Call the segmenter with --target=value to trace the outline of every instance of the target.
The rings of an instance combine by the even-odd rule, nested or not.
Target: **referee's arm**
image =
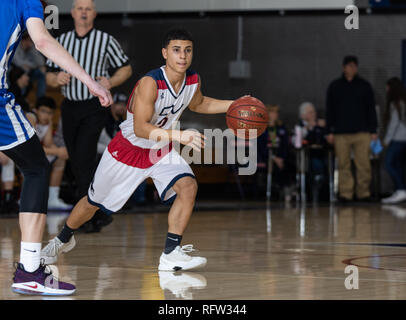
[[[71,75],[62,71],[47,71],[46,76],[46,81],[47,85],[53,88],[57,88],[61,86],[67,85],[70,81]]]
[[[108,79],[104,77],[98,77],[97,79],[102,86],[109,90],[120,85],[130,78],[132,74],[132,69],[131,65],[125,65],[117,70],[110,79]]]
[[[117,40],[112,36],[110,36],[107,48],[107,57],[109,64],[112,68],[116,69],[115,73],[109,79],[105,77],[98,77],[97,79],[101,85],[105,88],[109,90],[120,85],[130,78],[132,74],[132,68],[129,62],[129,58],[127,56],[124,52]]]
[[[71,75],[61,70],[56,64],[49,60],[48,60],[46,64],[47,71],[46,72],[46,82],[49,87],[53,88],[57,88],[66,85],[70,82]],[[59,37],[55,39],[59,42]]]

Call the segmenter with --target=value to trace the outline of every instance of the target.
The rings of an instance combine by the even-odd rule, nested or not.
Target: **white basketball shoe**
[[[75,247],[76,243],[74,236],[72,235],[71,239],[66,243],[61,242],[58,237],[55,237],[49,241],[48,245],[44,247],[41,251],[41,256],[44,260],[45,264],[54,264],[58,261],[58,256],[62,253],[66,253],[70,251]]]
[[[168,289],[174,295],[178,298],[188,299],[193,299],[193,295],[190,289],[203,289],[207,286],[207,282],[206,278],[202,275],[196,273],[188,272],[183,272],[179,273],[171,272],[159,271],[160,286],[162,290]]]
[[[160,263],[158,269],[161,271],[169,271],[188,270],[200,268],[204,267],[207,263],[207,259],[203,257],[199,257],[189,256],[187,253],[194,251],[193,245],[186,245],[181,247],[177,246],[172,252],[168,254],[162,253],[160,259]]]
[[[406,200],[406,191],[404,190],[397,190],[389,197],[382,199],[381,203],[382,202],[384,204],[394,204],[402,202]]]

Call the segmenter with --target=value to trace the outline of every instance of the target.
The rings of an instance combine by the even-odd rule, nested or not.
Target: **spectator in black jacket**
[[[358,75],[358,59],[354,56],[348,56],[344,58],[343,67],[343,73],[342,77],[332,82],[329,87],[327,93],[326,115],[327,117],[327,128],[329,132],[328,141],[334,143],[336,155],[338,160],[339,174],[339,193],[341,198],[344,202],[352,200],[354,195],[354,180],[351,171],[351,153],[353,153],[357,174],[357,181],[355,193],[358,200],[366,200],[370,198],[370,183],[371,179],[370,152],[370,142],[377,139],[377,118],[375,106],[374,92],[370,84]]]

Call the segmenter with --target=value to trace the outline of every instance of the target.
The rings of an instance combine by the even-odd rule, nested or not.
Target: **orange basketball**
[[[255,138],[261,135],[265,130],[267,126],[268,122],[268,113],[266,108],[263,103],[259,100],[253,97],[245,96],[234,101],[227,111],[226,118],[227,126],[232,129],[234,133],[237,137],[245,139],[249,139],[249,129],[256,129],[256,134]]]

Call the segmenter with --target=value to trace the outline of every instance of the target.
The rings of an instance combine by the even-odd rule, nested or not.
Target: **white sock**
[[[14,181],[14,167],[15,169],[14,163],[10,158],[7,163],[4,165],[2,165],[1,180],[3,182],[10,182]]]
[[[33,272],[37,270],[39,268],[40,264],[41,243],[21,242],[20,261],[21,264],[23,264],[25,271],[29,272]]]
[[[54,186],[50,186],[49,189],[49,200],[58,199],[59,195],[59,193],[60,187]]]

